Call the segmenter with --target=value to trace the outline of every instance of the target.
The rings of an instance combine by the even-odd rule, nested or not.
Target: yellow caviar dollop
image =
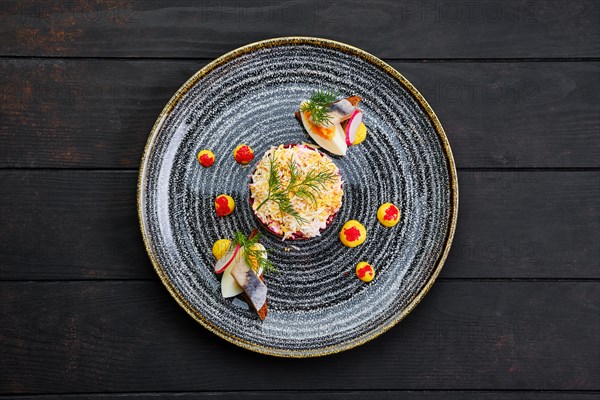
[[[365,124],[361,122],[357,130],[354,142],[351,144],[356,145],[357,145],[361,143],[366,139],[367,133],[367,129]]]
[[[383,225],[387,227],[393,227],[398,223],[400,219],[401,213],[397,206],[393,204],[388,202],[383,204],[378,208],[377,215],[379,222]]]
[[[217,260],[219,260],[229,249],[231,245],[231,240],[227,239],[218,239],[213,245],[212,249],[212,253]]]
[[[357,277],[361,280],[365,282],[369,282],[373,280],[375,276],[375,272],[374,268],[368,263],[363,261],[357,264],[355,270]]]
[[[365,227],[359,222],[355,220],[348,220],[343,226],[340,232],[340,240],[344,245],[352,248],[357,246],[363,243],[366,239],[366,235],[367,235]]]

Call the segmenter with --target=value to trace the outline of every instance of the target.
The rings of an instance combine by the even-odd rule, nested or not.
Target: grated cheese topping
[[[331,216],[338,212],[341,207],[343,194],[341,175],[338,168],[330,158],[317,150],[302,144],[291,146],[283,146],[273,147],[266,152],[258,163],[252,177],[252,182],[250,186],[250,195],[253,200],[252,207],[258,218],[271,230],[285,239],[301,236],[307,238],[319,236],[321,231],[327,226]],[[289,198],[293,207],[307,222],[302,223],[290,215],[281,213],[276,202],[269,200],[257,211],[258,206],[268,197],[269,189],[270,159],[272,155],[278,167],[277,176],[284,187],[289,183],[290,177],[289,165],[292,159],[302,180],[310,170],[327,171],[334,174],[339,178],[333,181],[325,182],[325,188],[314,193],[316,201],[295,195],[291,193]]]

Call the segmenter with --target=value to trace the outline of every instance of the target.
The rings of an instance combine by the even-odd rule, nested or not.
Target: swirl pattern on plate
[[[241,346],[269,354],[299,356],[321,355],[345,349],[374,337],[394,324],[426,286],[435,271],[452,235],[455,216],[453,164],[431,120],[413,94],[385,70],[363,58],[337,48],[308,42],[261,46],[231,58],[211,70],[188,88],[158,127],[147,148],[141,177],[140,202],[142,225],[149,253],[182,304],[214,332]],[[281,272],[267,276],[269,315],[262,323],[242,300],[221,298],[219,279],[213,272],[212,242],[220,238],[231,237],[236,230],[247,232],[259,226],[248,203],[249,177],[262,154],[272,146],[289,143],[311,142],[294,115],[302,99],[307,99],[315,89],[334,89],[341,97],[359,95],[369,135],[361,145],[350,147],[346,158],[332,157],[344,177],[344,196],[342,208],[330,226],[319,237],[302,241],[283,241],[264,230],[262,242],[271,252],[270,257]],[[354,249],[344,247],[338,240],[339,229],[349,218],[361,221],[368,231],[367,242]],[[402,212],[401,222],[393,228],[381,227],[376,218],[377,207],[384,202],[394,202]],[[236,200],[236,209],[232,215],[222,218],[215,216],[213,199],[222,192],[231,195]],[[251,145],[257,157],[247,167],[236,164],[232,156],[233,149],[240,143]],[[357,279],[353,271],[358,261],[367,261],[377,269],[376,279],[367,284]],[[215,166],[205,169],[198,165],[194,155],[203,148],[212,150],[216,158]]]

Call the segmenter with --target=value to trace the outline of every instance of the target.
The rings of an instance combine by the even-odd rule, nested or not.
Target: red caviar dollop
[[[228,215],[232,213],[235,207],[235,203],[232,197],[224,194],[217,196],[214,202],[215,206],[215,210],[218,216],[220,217]]]
[[[385,210],[385,214],[384,219],[386,220],[395,221],[398,219],[398,215],[399,211],[396,206],[392,205]]]
[[[359,262],[356,266],[355,270],[357,277],[361,280],[365,282],[370,282],[375,276],[375,271],[373,267],[369,264],[368,263],[363,261],[364,262]]]
[[[378,208],[377,215],[379,222],[383,225],[387,227],[393,227],[399,222],[401,214],[399,208],[393,204],[388,202],[383,204]]]
[[[361,233],[357,227],[353,226],[351,227],[343,230],[344,235],[345,235],[347,240],[350,241],[355,241],[359,239],[361,235]]]
[[[253,160],[254,156],[254,152],[253,151],[249,146],[245,144],[241,144],[236,147],[233,152],[234,158],[238,163],[245,165],[249,163]]]
[[[198,153],[197,157],[198,161],[203,167],[207,168],[213,165],[215,161],[215,159],[214,155],[210,150],[204,149]]]
[[[366,230],[364,226],[359,222],[355,220],[348,220],[343,226],[340,232],[340,241],[346,246],[351,247],[355,247],[363,243],[366,239]]]

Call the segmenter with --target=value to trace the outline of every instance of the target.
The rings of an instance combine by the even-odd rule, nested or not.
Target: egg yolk
[[[312,131],[313,131],[320,136],[326,139],[331,140],[335,135],[335,125],[332,125],[328,127],[324,127],[319,125],[316,125],[311,122],[310,121],[309,116],[310,118],[310,113],[308,112],[304,112],[304,117],[305,115],[306,120]]]

